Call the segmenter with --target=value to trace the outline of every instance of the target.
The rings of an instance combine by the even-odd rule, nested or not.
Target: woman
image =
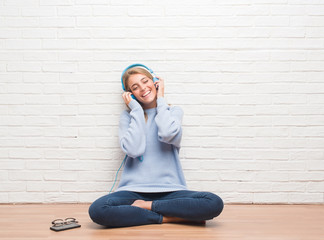
[[[173,222],[193,222],[202,223],[219,215],[223,209],[223,201],[217,195],[207,192],[195,192],[187,189],[179,158],[179,153],[182,130],[181,124],[184,111],[179,107],[170,107],[164,98],[164,80],[155,77],[152,71],[143,65],[132,65],[124,71],[122,78],[123,87],[125,91],[122,96],[129,110],[122,113],[120,118],[119,137],[122,150],[127,154],[123,173],[118,188],[114,193],[101,197],[92,204],[89,209],[89,215],[95,223],[109,227],[120,227]]]

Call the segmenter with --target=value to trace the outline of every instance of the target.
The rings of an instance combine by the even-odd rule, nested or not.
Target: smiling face
[[[127,90],[130,90],[136,98],[142,105],[144,109],[154,108],[156,107],[156,103],[157,95],[156,88],[154,84],[152,79],[146,75],[140,73],[136,73],[129,76],[127,83]]]

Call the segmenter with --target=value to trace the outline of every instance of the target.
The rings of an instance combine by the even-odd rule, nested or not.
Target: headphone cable
[[[127,157],[127,155],[125,155],[124,159],[121,164],[118,170],[117,171],[113,184],[113,185],[110,190],[109,193],[110,194],[114,187],[116,183],[119,172],[121,168],[125,162]]]

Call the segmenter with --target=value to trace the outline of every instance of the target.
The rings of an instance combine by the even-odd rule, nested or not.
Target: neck
[[[153,102],[146,104],[141,104],[143,109],[145,110],[148,109],[156,108],[157,106],[156,98]]]

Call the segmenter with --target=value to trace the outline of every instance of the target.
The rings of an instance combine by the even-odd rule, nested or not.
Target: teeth
[[[148,95],[151,91],[149,91],[147,92],[142,96],[144,97]]]

